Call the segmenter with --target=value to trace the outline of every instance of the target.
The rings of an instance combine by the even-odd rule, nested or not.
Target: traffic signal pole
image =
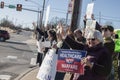
[[[25,8],[21,8],[24,10],[30,11],[34,12],[41,13],[41,11],[34,10]]]
[[[26,8],[20,8],[23,10],[30,11],[34,12],[41,13],[41,11],[37,10],[28,9]],[[12,5],[5,5],[5,7],[14,8],[18,8],[16,6]]]
[[[82,4],[82,0],[72,0],[74,1],[73,4],[73,10],[71,24],[71,30],[72,32],[79,27],[80,20],[81,10]]]

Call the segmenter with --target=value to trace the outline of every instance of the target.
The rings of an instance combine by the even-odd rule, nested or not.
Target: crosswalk
[[[13,76],[7,75],[0,75],[0,80],[11,80],[9,79]]]

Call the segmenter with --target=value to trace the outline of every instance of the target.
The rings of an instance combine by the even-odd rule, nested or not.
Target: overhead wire
[[[120,22],[120,18],[119,17],[115,17],[111,16],[101,15],[100,19],[103,20],[108,20],[118,22]],[[55,8],[50,9],[54,12],[64,14],[66,14],[66,10],[64,10],[56,8]],[[35,7],[37,6],[31,5],[22,5],[24,6]],[[99,19],[99,15],[95,14],[93,15],[98,16],[95,18]],[[47,3],[45,4],[48,4],[49,0],[47,0]],[[11,3],[6,3],[8,5]],[[13,4],[11,5],[15,5],[17,4]],[[42,7],[41,4],[40,7]],[[94,0],[92,0],[92,1],[93,1]],[[36,2],[35,1],[35,3],[36,3]],[[37,4],[38,4],[38,3],[37,2]],[[45,7],[45,9],[46,9],[46,8]]]

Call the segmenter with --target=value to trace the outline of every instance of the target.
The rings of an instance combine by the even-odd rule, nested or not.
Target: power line
[[[101,19],[106,20],[108,20],[116,22],[120,22],[120,20],[110,19],[105,18],[101,18]]]
[[[111,16],[101,15],[101,19],[104,20],[108,20],[118,22],[120,22],[120,18],[119,17],[115,17]],[[52,12],[60,13],[65,14],[67,13],[65,11],[67,10],[64,10],[56,8],[52,8],[52,10],[51,8]],[[36,6],[30,5],[24,5],[23,3],[23,6],[27,6],[34,7]],[[100,19],[98,17],[100,16],[96,14],[93,15],[97,16],[96,19]],[[6,3],[8,5],[11,3]],[[11,5],[15,5],[17,4],[13,4]],[[46,1],[48,2],[50,0]],[[86,12],[81,12],[84,13]],[[41,5],[41,7],[42,7],[42,6]],[[84,15],[83,14],[83,16],[84,16]]]

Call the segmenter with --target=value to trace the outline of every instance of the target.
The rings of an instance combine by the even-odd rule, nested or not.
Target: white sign
[[[52,49],[50,49],[46,55],[42,63],[40,68],[39,69],[39,73],[38,71],[37,78],[40,80],[54,80],[55,78],[56,72],[57,58],[56,50]]]
[[[44,26],[47,27],[48,20],[49,16],[50,9],[50,5],[47,6],[46,17]]]
[[[95,30],[96,24],[96,20],[87,20],[86,22],[85,35],[84,34],[85,38],[86,38],[88,34],[89,33],[94,30]]]
[[[44,47],[50,47],[51,45],[50,41],[43,41],[45,42],[41,42]]]
[[[89,28],[95,29],[96,25],[96,20],[87,20],[86,23],[86,28],[91,27]]]
[[[35,66],[36,64],[36,58],[31,58],[31,60],[30,65],[31,65]]]
[[[89,3],[87,6],[86,14],[86,18],[89,19],[91,19],[91,14],[92,16],[93,12],[94,3]]]

